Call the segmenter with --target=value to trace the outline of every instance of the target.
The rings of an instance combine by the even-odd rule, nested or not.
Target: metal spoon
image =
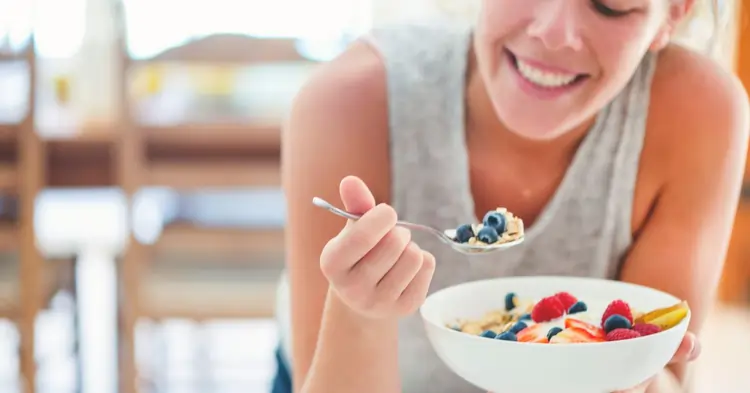
[[[523,237],[513,241],[489,245],[480,245],[476,244],[460,243],[454,240],[455,236],[455,229],[450,229],[443,231],[429,226],[402,221],[397,221],[396,225],[412,230],[424,231],[433,235],[456,251],[467,255],[484,254],[512,247],[522,243],[524,239]],[[334,206],[328,202],[318,197],[313,197],[313,204],[342,217],[352,220],[358,220],[362,216],[347,212]]]

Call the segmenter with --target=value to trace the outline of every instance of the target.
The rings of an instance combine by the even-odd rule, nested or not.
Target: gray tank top
[[[617,278],[621,260],[631,244],[631,216],[635,183],[644,137],[650,94],[650,85],[657,58],[649,53],[625,89],[601,111],[576,153],[560,185],[533,225],[526,230],[526,239],[521,246],[484,256],[461,256],[430,236],[415,232],[412,237],[421,247],[432,252],[438,261],[430,292],[459,283],[492,277],[534,275],[560,275]],[[466,71],[471,32],[469,28],[443,26],[436,27],[424,26],[404,26],[377,29],[367,38],[382,55],[387,72],[391,157],[392,204],[401,219],[446,228],[476,221],[474,204],[470,188],[468,158],[465,140],[464,96]],[[415,314],[401,321],[399,343],[403,391],[408,393],[433,392],[458,393],[479,391],[452,373],[437,357],[427,341],[419,314]],[[287,295],[284,282],[280,288],[279,309],[285,346],[288,350]]]

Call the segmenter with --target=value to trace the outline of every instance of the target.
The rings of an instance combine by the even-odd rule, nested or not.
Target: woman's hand
[[[362,315],[373,318],[399,317],[414,312],[424,302],[435,268],[435,257],[428,252],[421,250],[411,239],[411,233],[408,229],[396,227],[397,215],[393,208],[385,204],[375,205],[374,197],[363,181],[356,177],[347,177],[340,183],[340,195],[347,211],[364,215],[357,221],[349,221],[343,230],[326,244],[320,258],[320,267],[332,288],[346,305]]]
[[[688,331],[681,344],[669,364],[676,364],[693,361],[700,355],[701,349],[700,343],[695,335]],[[652,385],[660,376],[655,376],[633,388],[616,392],[614,393],[642,393],[649,392],[649,389]],[[661,390],[657,390],[653,392],[661,393]]]

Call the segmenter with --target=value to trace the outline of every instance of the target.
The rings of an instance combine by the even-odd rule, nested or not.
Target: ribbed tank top
[[[429,235],[413,232],[413,240],[436,256],[437,266],[430,292],[464,282],[494,277],[533,275],[583,276],[616,279],[622,259],[632,243],[631,217],[635,185],[643,143],[650,96],[650,84],[656,64],[656,55],[647,54],[624,90],[602,109],[578,149],[558,188],[533,225],[527,229],[523,245],[497,253],[470,257],[459,255]],[[441,228],[451,228],[460,223],[476,222],[474,204],[469,179],[469,163],[465,137],[465,95],[467,63],[471,40],[471,29],[461,27],[401,25],[373,30],[367,38],[382,56],[387,74],[392,194],[391,202],[402,220],[421,223]],[[404,393],[459,393],[480,391],[455,375],[438,359],[427,340],[419,313],[401,320],[399,341],[399,358]],[[283,345],[288,357],[288,297],[285,280],[281,280],[278,307]]]

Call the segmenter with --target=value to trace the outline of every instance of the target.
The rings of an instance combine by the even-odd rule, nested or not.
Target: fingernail
[[[692,349],[690,353],[689,358],[692,360],[698,357],[700,354],[701,349],[700,344],[697,340],[696,342],[694,342]]]

